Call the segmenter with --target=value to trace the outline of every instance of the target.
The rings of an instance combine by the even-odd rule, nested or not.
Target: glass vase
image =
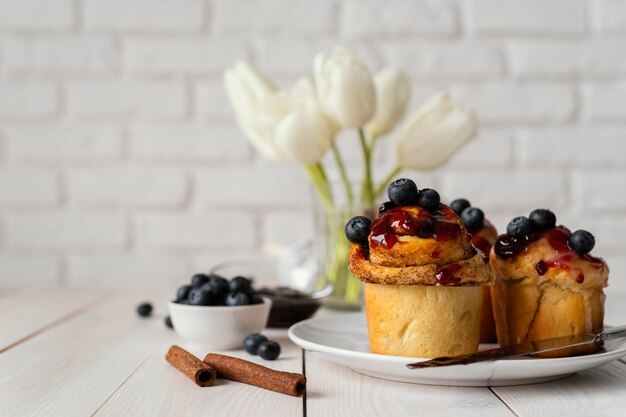
[[[348,264],[349,250],[351,242],[347,240],[344,230],[346,222],[351,218],[358,215],[372,216],[372,208],[361,204],[359,199],[360,187],[351,183],[351,192],[354,197],[350,198],[346,186],[342,183],[332,183],[330,186],[332,198],[332,204],[322,201],[316,193],[314,202],[315,248],[318,271],[318,288],[330,283],[335,287],[333,293],[325,304],[327,307],[344,310],[358,310],[362,307],[363,295],[363,283],[355,277],[349,269]]]

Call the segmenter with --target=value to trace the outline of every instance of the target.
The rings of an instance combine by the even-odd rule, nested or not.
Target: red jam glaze
[[[488,256],[491,246],[490,242],[485,238],[483,236],[477,235],[472,235],[472,244],[484,254]]]
[[[440,251],[433,251],[430,255],[432,259],[437,259],[439,258],[441,254]]]
[[[430,212],[420,208],[419,212],[415,214],[404,211],[402,207],[394,208],[384,212],[375,219],[371,226],[370,247],[376,247],[381,246],[386,249],[389,249],[399,242],[398,236],[414,236],[425,239],[432,238],[440,241],[444,241],[454,239],[463,231],[462,226],[458,222],[456,214],[446,206],[440,204],[439,208],[434,212]]]
[[[442,285],[457,284],[462,280],[454,275],[457,272],[462,269],[462,266],[458,264],[452,264],[442,268],[437,271],[436,276],[438,283]]]
[[[521,239],[517,239],[507,235],[502,235],[498,237],[494,246],[494,251],[499,258],[504,259],[511,259],[519,254],[527,251],[529,244],[543,237],[558,255],[548,260],[541,260],[536,264],[535,269],[539,275],[545,275],[550,268],[558,268],[569,271],[579,271],[576,280],[579,283],[584,282],[585,277],[581,270],[572,266],[572,261],[579,259],[583,259],[590,263],[594,268],[601,269],[605,262],[600,258],[594,257],[589,254],[581,255],[572,250],[568,244],[568,239],[571,234],[570,230],[563,226],[558,226],[543,232],[535,232],[526,237]]]
[[[489,255],[491,248],[491,243],[487,239],[482,236],[475,234],[477,235],[472,235],[471,241],[474,247],[480,250],[482,253],[484,261],[487,263],[489,262]]]

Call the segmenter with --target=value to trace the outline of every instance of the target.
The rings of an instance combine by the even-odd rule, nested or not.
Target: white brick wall
[[[443,85],[475,107],[482,120],[481,134],[444,168],[428,174],[411,173],[421,184],[439,187],[447,200],[464,195],[483,208],[501,230],[511,217],[539,206],[553,207],[564,222],[596,233],[599,255],[606,255],[612,268],[611,291],[626,293],[626,254],[622,244],[626,230],[626,4],[623,0],[395,0],[391,1],[287,0],[0,0],[0,287],[23,284],[116,286],[177,283],[195,270],[233,257],[258,255],[270,244],[288,244],[311,232],[311,192],[305,175],[299,167],[275,165],[259,158],[235,124],[221,81],[221,73],[239,58],[250,59],[287,87],[301,74],[310,73],[314,54],[341,43],[357,51],[375,71],[384,64],[399,66],[410,75],[413,85],[413,106]],[[356,136],[350,131],[338,138],[353,173],[361,173]],[[393,139],[384,139],[375,158],[379,178],[394,159]]]

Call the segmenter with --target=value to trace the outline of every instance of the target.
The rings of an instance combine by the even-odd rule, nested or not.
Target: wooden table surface
[[[282,344],[283,352],[279,360],[268,363],[241,351],[226,352],[278,369],[305,373],[309,382],[306,398],[296,398],[229,381],[221,381],[211,388],[199,388],[165,361],[164,356],[170,344],[185,344],[174,332],[163,325],[167,296],[165,292],[108,291],[69,289],[23,289],[0,293],[0,416],[246,416],[342,416],[512,416],[603,416],[626,416],[626,364],[625,359],[551,383],[503,388],[468,388],[425,386],[383,380],[364,376],[319,358],[315,353],[303,351],[288,341],[285,330],[273,330],[265,332]],[[612,297],[607,302],[606,323],[623,324],[626,319],[626,297]],[[157,308],[152,318],[142,319],[135,314],[136,304],[150,299]]]

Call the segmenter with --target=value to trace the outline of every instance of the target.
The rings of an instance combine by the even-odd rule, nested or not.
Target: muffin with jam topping
[[[474,247],[482,252],[487,262],[491,248],[498,236],[497,230],[490,221],[486,219],[483,211],[479,208],[471,206],[470,202],[467,199],[461,198],[451,202],[450,206],[461,218],[471,236],[471,240]],[[483,303],[481,316],[480,335],[480,343],[497,343],[497,340],[492,308],[491,291],[493,287],[485,286],[483,289]]]
[[[496,284],[493,289],[494,313],[498,342],[504,347],[523,342],[583,333],[594,333],[603,329],[604,307],[605,296],[603,290],[607,285],[609,270],[605,261],[590,254],[595,244],[594,236],[585,230],[571,231],[564,226],[556,226],[556,216],[549,210],[537,209],[527,217],[516,217],[507,226],[507,233],[498,237],[490,253],[490,262],[496,277]],[[563,349],[547,356],[569,356],[597,350],[602,346],[597,344],[590,347]]]
[[[482,287],[494,284],[492,273],[482,254],[474,249],[470,236],[460,217],[449,207],[440,203],[439,193],[431,189],[418,190],[414,182],[408,179],[398,179],[390,185],[388,191],[390,201],[382,205],[378,217],[371,222],[361,216],[351,219],[346,226],[346,235],[353,243],[350,249],[350,268],[357,278],[365,282],[365,304],[371,352],[414,357],[431,357],[474,353],[478,348],[482,300]]]

